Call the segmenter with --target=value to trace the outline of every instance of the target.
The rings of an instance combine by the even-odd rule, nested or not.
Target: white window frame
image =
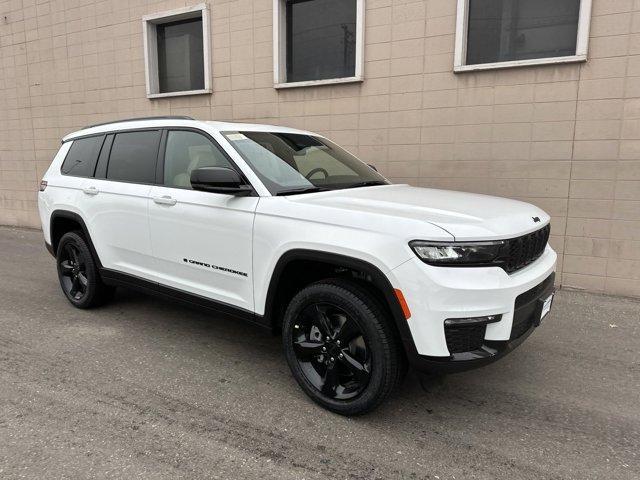
[[[455,41],[454,72],[461,72],[520,67],[526,66],[583,62],[587,60],[590,23],[591,16],[592,0],[581,0],[580,5],[577,34],[576,54],[571,56],[553,57],[542,58],[467,65],[466,64],[469,0],[458,0],[457,7],[456,34]]]
[[[292,82],[286,82],[286,15],[285,0],[273,0],[273,55],[274,89],[315,86],[346,83],[359,82],[364,81],[364,21],[365,9],[364,0],[356,0],[356,38],[355,61],[355,76],[348,77]]]
[[[203,3],[194,6],[186,7],[143,16],[142,20],[146,87],[146,94],[148,99],[212,93],[211,82],[210,37],[208,5]],[[202,17],[203,39],[204,83],[204,89],[160,93],[159,88],[157,40],[157,25],[175,21]]]

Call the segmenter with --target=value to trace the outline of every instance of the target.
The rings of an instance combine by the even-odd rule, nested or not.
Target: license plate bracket
[[[550,294],[544,297],[539,298],[537,308],[535,313],[534,322],[535,326],[539,326],[542,321],[548,314],[550,312],[555,294],[555,292],[551,292]]]
[[[546,295],[540,297],[536,302],[536,308],[533,313],[532,316],[533,325],[538,327],[542,321],[547,315],[551,310],[551,306],[553,305],[553,298],[557,292],[553,291]]]

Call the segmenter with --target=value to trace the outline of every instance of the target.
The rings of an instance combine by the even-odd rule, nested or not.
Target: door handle
[[[83,190],[84,193],[88,195],[97,195],[99,192],[99,190],[92,186],[91,187],[85,188]]]
[[[165,196],[159,197],[154,197],[153,200],[156,204],[171,206],[175,205],[178,201],[170,196],[166,195]]]

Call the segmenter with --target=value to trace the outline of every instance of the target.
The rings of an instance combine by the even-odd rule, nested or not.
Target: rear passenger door
[[[233,162],[213,139],[203,132],[187,129],[169,129],[161,149],[157,181],[158,185],[150,190],[149,214],[152,248],[158,267],[157,275],[161,284],[247,310],[253,311],[252,264],[252,237],[254,213],[258,203],[258,196],[237,197],[230,195],[192,190],[190,182],[190,173],[197,168],[212,166],[235,168]]]
[[[94,178],[87,179],[82,190],[84,215],[96,250],[104,267],[154,281],[154,261],[151,249],[148,218],[148,205],[150,191],[155,180],[158,151],[163,130],[154,130],[124,131],[107,135],[99,157]]]

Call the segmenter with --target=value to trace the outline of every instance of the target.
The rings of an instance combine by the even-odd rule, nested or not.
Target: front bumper
[[[480,367],[498,360],[515,349],[539,326],[543,301],[553,294],[555,289],[554,285],[555,273],[553,273],[540,284],[519,296],[516,300],[513,316],[513,327],[510,339],[505,341],[484,340],[480,348],[464,352],[454,353],[447,357],[434,357],[419,355],[412,360],[412,366],[418,370],[430,372],[455,373]]]
[[[507,354],[519,345],[533,332],[540,317],[541,300],[552,294],[554,286],[556,254],[548,245],[542,256],[534,263],[510,275],[497,267],[467,268],[445,268],[426,265],[416,258],[392,270],[394,287],[402,290],[411,312],[411,318],[407,320],[411,339],[403,338],[409,359],[414,368],[424,371],[456,372],[475,368],[492,362]],[[482,331],[479,343],[467,351],[450,351],[444,321],[449,318],[483,317],[489,315],[501,315],[500,321],[488,324]]]

